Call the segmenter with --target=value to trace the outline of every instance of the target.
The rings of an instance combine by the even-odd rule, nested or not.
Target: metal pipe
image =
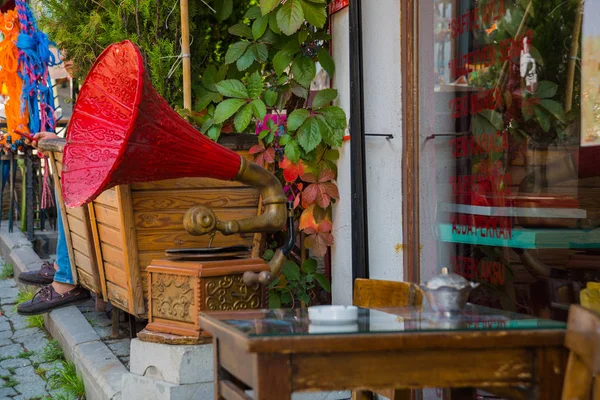
[[[361,0],[349,0],[349,25],[350,81],[350,118],[351,182],[352,246],[352,279],[369,278],[367,195],[366,182],[365,147],[364,106],[363,71],[362,26]]]

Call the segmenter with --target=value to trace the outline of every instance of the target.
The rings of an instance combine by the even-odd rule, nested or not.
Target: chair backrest
[[[570,309],[565,343],[570,352],[566,372],[562,396],[562,400],[583,400],[595,398],[600,398],[600,382],[597,382],[596,377],[600,378],[600,314],[577,305],[572,305]]]
[[[423,293],[419,287],[412,283],[365,279],[356,279],[354,283],[354,289],[353,304],[360,307],[369,307],[373,308],[416,306],[421,305],[423,300]]]

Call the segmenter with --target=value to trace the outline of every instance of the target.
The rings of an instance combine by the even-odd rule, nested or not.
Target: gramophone
[[[39,148],[43,150],[63,152],[62,193],[66,207],[78,207],[93,200],[106,190],[118,185],[190,177],[203,177],[236,181],[259,189],[263,208],[261,215],[239,220],[220,221],[209,207],[198,205],[188,210],[184,218],[183,228],[192,235],[210,235],[220,231],[223,235],[280,231],[287,224],[288,240],[276,253],[267,266],[262,260],[253,260],[249,263],[233,260],[228,261],[229,268],[237,268],[240,280],[250,288],[270,283],[280,272],[284,261],[293,246],[293,224],[292,211],[279,181],[271,172],[207,138],[177,114],[158,94],[148,81],[141,52],[132,42],[126,41],[110,46],[99,56],[82,86],[67,130],[66,139],[40,141]],[[176,270],[187,276],[198,275],[191,264]],[[196,290],[195,307],[201,308],[202,288],[189,283]],[[156,271],[163,273],[172,266],[172,261],[159,262]],[[241,287],[236,295],[243,296],[249,290]],[[211,273],[222,270],[216,266]],[[197,276],[198,286],[203,276]],[[147,271],[152,272],[154,261]],[[255,303],[246,307],[259,306]],[[216,251],[209,248],[208,253]]]

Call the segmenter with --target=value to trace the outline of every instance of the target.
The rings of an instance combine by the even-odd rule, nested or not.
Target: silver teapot
[[[448,268],[442,268],[442,273],[434,277],[424,284],[420,285],[426,296],[433,310],[448,315],[461,311],[465,306],[471,290],[479,286],[479,283],[471,282],[459,275],[448,272]]]

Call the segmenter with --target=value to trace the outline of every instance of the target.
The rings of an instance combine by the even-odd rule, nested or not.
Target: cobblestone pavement
[[[45,399],[62,398],[63,393],[59,390],[52,390],[48,381],[48,376],[63,365],[53,357],[54,361],[48,362],[50,358],[48,350],[51,340],[46,331],[38,327],[32,327],[31,319],[16,314],[15,305],[19,291],[13,279],[0,280],[0,399]]]

